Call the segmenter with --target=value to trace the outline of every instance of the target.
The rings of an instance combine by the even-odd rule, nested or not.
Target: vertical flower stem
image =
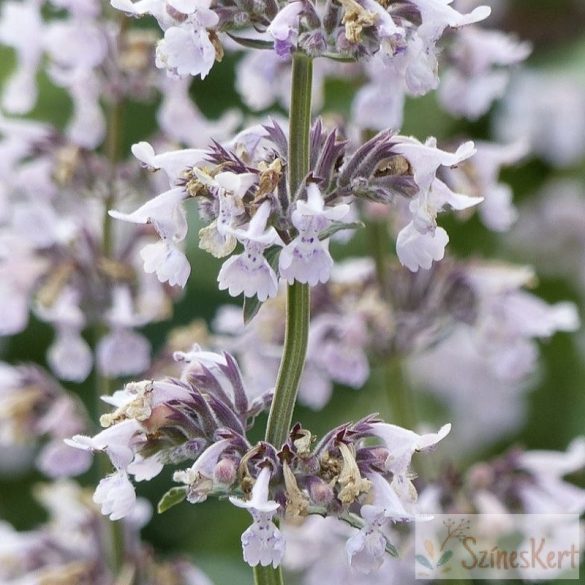
[[[299,382],[303,369],[306,354],[309,326],[310,299],[308,285],[295,283],[288,287],[286,321],[285,342],[272,404],[269,415],[265,439],[278,448],[284,444],[291,426],[292,418],[298,390]]]
[[[415,396],[404,374],[404,363],[402,357],[398,355],[392,355],[385,358],[382,368],[383,389],[390,409],[391,423],[410,429],[415,431],[418,421]],[[389,269],[390,241],[386,222],[374,220],[368,223],[370,252],[375,264],[376,274],[382,297],[386,302],[390,302],[390,276]],[[427,477],[430,470],[425,460],[417,462],[417,468]]]
[[[367,229],[371,254],[375,263],[376,275],[383,299],[388,299],[389,289],[388,252],[390,245],[390,240],[387,225],[385,221],[375,220],[368,222]]]
[[[260,566],[256,566],[254,569],[254,585],[283,585],[284,583],[282,572],[280,567],[275,569],[271,566],[265,567]]]
[[[383,367],[384,382],[387,395],[390,406],[392,418],[391,423],[407,428],[412,429],[416,428],[417,419],[413,393],[408,383],[405,379],[401,357],[390,357],[386,362]]]
[[[103,259],[110,260],[114,251],[114,243],[111,217],[108,212],[114,205],[116,197],[116,190],[117,168],[120,156],[123,122],[123,115],[124,103],[116,95],[109,107],[107,119],[107,133],[104,148],[104,153],[109,163],[109,177],[108,192],[104,202],[104,206],[102,222],[102,231],[101,254]],[[107,551],[107,560],[115,582],[122,573],[126,558],[124,527],[121,521],[112,522],[105,520],[107,525],[104,531],[105,547]],[[94,410],[91,415],[96,423],[102,414],[101,395],[111,395],[113,380],[101,373],[96,362],[95,367],[94,402]],[[94,326],[94,354],[98,344],[107,331],[106,323],[97,321]],[[110,465],[104,457],[99,457],[97,471],[100,478],[110,473]],[[121,31],[125,30],[122,25]]]
[[[390,409],[393,424],[412,429],[416,427],[417,421],[415,397],[404,375],[402,358],[398,355],[391,355],[385,359],[382,370],[383,385]],[[385,221],[373,220],[367,226],[369,236],[370,254],[375,263],[376,275],[382,297],[388,304],[390,301],[390,290],[389,257],[391,244],[386,223]]]
[[[290,428],[300,380],[306,356],[308,339],[310,315],[310,294],[308,285],[296,282],[288,286],[286,319],[284,347],[266,430],[266,440],[278,448],[286,441]],[[309,171],[311,110],[312,60],[307,55],[298,52],[293,55],[292,72],[290,123],[289,130],[288,175],[289,199],[292,201]],[[284,585],[281,568],[255,566],[254,571],[255,585]]]
[[[306,356],[309,327],[310,309],[310,295],[308,285],[295,282],[287,289],[287,310],[284,348],[277,379],[274,396],[269,415],[265,439],[277,447],[281,446],[286,440],[290,428],[300,380]],[[295,53],[293,58],[289,139],[288,170],[289,196],[293,198],[308,173],[309,167],[309,143],[311,115],[312,60],[303,53]]]

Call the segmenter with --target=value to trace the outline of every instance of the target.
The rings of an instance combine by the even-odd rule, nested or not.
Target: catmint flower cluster
[[[556,277],[565,277],[575,284],[582,294],[585,282],[585,268],[582,261],[585,244],[585,202],[582,196],[582,183],[573,179],[552,179],[542,187],[532,200],[522,205],[519,219],[516,229],[509,236],[507,240],[510,247],[526,256],[537,268],[540,274]]]
[[[448,235],[436,222],[437,214],[448,207],[460,210],[477,205],[483,198],[455,193],[436,176],[438,169],[452,167],[471,157],[475,151],[472,141],[463,144],[453,153],[439,149],[434,138],[423,144],[412,138],[383,132],[346,154],[346,142],[338,138],[335,130],[327,131],[318,120],[311,130],[310,171],[298,193],[289,193],[284,170],[287,164],[287,136],[278,124],[254,127],[241,133],[227,146],[216,144],[206,151],[190,149],[157,154],[148,143],[135,144],[132,151],[149,169],[164,171],[171,187],[133,212],[110,211],[112,217],[128,222],[153,225],[162,239],[156,244],[151,244],[140,251],[146,272],[155,272],[160,281],[185,286],[191,268],[177,244],[186,238],[187,230],[183,200],[198,199],[200,215],[210,224],[199,232],[200,247],[217,257],[229,256],[240,242],[244,251],[225,261],[218,275],[219,288],[228,290],[231,296],[257,297],[261,302],[277,294],[279,276],[289,283],[298,282],[313,285],[329,280],[333,261],[328,249],[329,237],[337,231],[357,227],[348,220],[352,204],[360,200],[391,204],[397,199],[407,200],[410,220],[398,233],[396,245],[400,261],[412,271],[428,267],[443,257]]]
[[[50,324],[55,329],[55,338],[47,353],[47,360],[54,373],[63,380],[81,382],[87,378],[93,367],[93,352],[82,334],[85,329],[98,323],[105,325],[108,331],[99,342],[95,357],[99,369],[109,376],[122,376],[141,373],[150,365],[150,343],[133,329],[165,316],[168,293],[155,282],[135,277],[136,251],[131,244],[108,253],[103,251],[104,226],[97,218],[104,213],[108,193],[105,181],[109,178],[109,165],[103,157],[72,144],[49,128],[34,122],[17,121],[5,123],[1,144],[12,157],[10,170],[6,168],[7,207],[10,211],[0,221],[0,271],[3,275],[0,291],[2,321],[0,335],[13,335],[25,329],[31,309],[37,318]],[[126,178],[116,178],[118,187],[132,189]],[[148,233],[140,237],[148,239]]]
[[[577,308],[573,303],[564,302],[549,304],[525,289],[534,281],[534,272],[526,267],[490,263],[469,265],[466,270],[466,277],[475,298],[476,315],[472,321],[457,323],[450,335],[434,346],[408,360],[408,369],[415,384],[429,391],[446,403],[457,418],[455,434],[460,434],[454,445],[459,445],[461,449],[473,449],[513,431],[524,420],[526,404],[524,396],[534,382],[539,356],[538,340],[546,340],[558,331],[576,331],[580,324]],[[454,379],[452,372],[456,366],[459,375]],[[471,387],[475,388],[472,394],[465,390]],[[507,406],[504,412],[501,407],[504,402]]]
[[[97,150],[106,137],[106,109],[113,111],[122,100],[147,101],[156,93],[163,94],[158,113],[161,132],[157,140],[190,143],[211,135],[221,138],[238,124],[239,116],[232,112],[210,125],[188,98],[188,85],[151,71],[150,51],[154,42],[148,32],[122,29],[102,10],[101,3],[90,0],[82,2],[51,2],[43,13],[43,2],[6,2],[0,13],[0,41],[15,49],[18,66],[3,91],[3,110],[15,115],[30,112],[36,101],[36,75],[44,55],[50,60],[50,80],[67,91],[73,102],[73,113],[63,130],[35,120],[0,115],[0,181],[0,336],[14,335],[26,329],[30,312],[55,329],[55,339],[47,353],[48,365],[61,380],[75,382],[86,380],[94,364],[107,377],[137,375],[150,367],[150,343],[135,329],[168,316],[172,293],[143,273],[137,251],[149,240],[148,230],[126,231],[112,247],[109,222],[100,219],[119,198],[131,198],[144,188],[137,173],[138,165],[120,158],[115,135],[101,151]],[[105,330],[96,348],[91,348],[83,333],[96,327]],[[64,13],[53,18],[51,8],[61,9]]]
[[[102,585],[112,585],[119,581],[112,566],[108,550],[104,548],[104,536],[107,532],[99,512],[90,499],[87,490],[69,480],[60,480],[52,484],[39,485],[35,494],[38,503],[48,512],[48,521],[32,530],[18,532],[6,522],[0,523],[0,579],[7,585],[18,585],[24,583],[91,583]],[[150,504],[145,500],[140,500],[133,512],[123,523],[124,536],[129,545],[126,560],[140,571],[142,582],[151,585],[171,582],[180,585],[211,585],[209,579],[196,567],[184,559],[163,560],[156,558],[140,538],[140,530],[149,520],[152,512]]]
[[[576,305],[568,302],[548,304],[529,291],[536,274],[527,267],[486,262],[465,262],[447,258],[428,271],[411,272],[397,263],[388,265],[386,289],[380,287],[373,262],[363,259],[351,259],[336,264],[330,280],[314,289],[311,311],[310,349],[299,390],[299,401],[314,409],[321,409],[331,400],[334,383],[358,389],[365,385],[373,367],[382,360],[403,359],[413,383],[447,404],[455,419],[456,448],[470,451],[514,429],[524,417],[526,393],[534,384],[539,355],[538,341],[545,341],[557,332],[577,331],[580,323]],[[284,299],[280,295],[265,304],[251,323],[245,325],[240,308],[228,304],[220,309],[210,330],[196,333],[201,343],[209,347],[223,347],[234,353],[242,366],[243,373],[251,388],[266,387],[275,378],[284,340]],[[481,415],[475,415],[472,404],[482,403]],[[501,400],[510,406],[504,415],[500,408]],[[456,380],[451,374],[456,366],[459,372]],[[472,395],[465,390],[471,386],[475,387]]]
[[[437,87],[437,42],[448,28],[455,29],[486,19],[490,13],[489,7],[481,6],[466,14],[462,14],[446,3],[435,0],[410,0],[406,2],[381,4],[371,1],[313,2],[301,0],[287,3],[283,6],[274,1],[241,3],[221,2],[213,5],[205,0],[159,0],[150,2],[126,0],[111,0],[114,7],[130,15],[137,16],[148,14],[154,16],[165,34],[156,47],[156,65],[173,76],[206,76],[216,61],[222,61],[223,50],[219,35],[223,33],[243,45],[267,49],[271,47],[278,57],[285,59],[298,49],[314,57],[324,56],[336,59],[363,59],[378,53],[384,56],[387,67],[403,80],[412,95],[421,95]]]
[[[585,463],[583,437],[579,437],[570,444],[566,452],[513,449],[496,459],[475,463],[463,472],[452,466],[445,468],[434,482],[425,484],[421,489],[418,501],[418,509],[421,514],[482,514],[485,541],[482,546],[489,548],[495,545],[497,537],[506,531],[506,516],[517,514],[582,514],[585,504],[585,491],[562,477],[583,470]],[[344,562],[342,544],[349,537],[357,542],[361,540],[359,529],[333,523],[331,519],[314,516],[301,526],[287,526],[285,531],[289,552],[285,560],[287,568],[298,575],[301,583],[308,585],[316,584],[325,577],[333,574],[339,583],[384,584],[388,579],[399,577],[403,583],[416,583],[412,569],[414,559],[414,543],[410,535],[386,527],[385,533],[401,551],[399,560],[384,563],[378,571],[362,573],[352,569]],[[549,523],[547,530],[551,542],[562,544],[563,540],[562,526]],[[523,571],[519,577],[530,579]],[[516,533],[516,537],[523,538],[523,533]],[[446,538],[442,531],[440,539]]]
[[[331,400],[334,383],[358,389],[365,385],[371,373],[371,364],[384,359],[404,358],[421,351],[447,336],[457,321],[473,322],[476,310],[473,292],[465,277],[465,266],[446,260],[427,271],[412,272],[396,263],[388,267],[388,290],[382,290],[377,279],[373,262],[365,258],[352,258],[335,264],[329,282],[314,287],[311,306],[311,327],[308,341],[309,351],[299,389],[299,401],[313,409],[321,409]],[[275,378],[285,335],[283,319],[284,309],[283,289],[278,296],[264,304],[252,321],[245,324],[240,307],[226,305],[220,308],[211,326],[192,333],[206,347],[227,349],[237,357],[250,389],[268,387]],[[169,359],[156,362],[155,371],[168,371]]]
[[[181,378],[128,383],[125,388],[104,399],[116,408],[101,418],[104,430],[92,437],[76,435],[66,443],[83,451],[104,452],[116,470],[100,481],[93,499],[113,521],[134,513],[136,498],[129,475],[137,481],[148,480],[160,473],[166,464],[179,465],[192,462],[191,466],[174,472],[173,478],[180,486],[171,489],[159,502],[159,511],[185,500],[197,504],[211,496],[228,497],[231,503],[250,512],[254,523],[242,536],[244,558],[250,565],[279,566],[285,550],[285,540],[272,520],[276,514],[292,522],[313,513],[336,516],[351,522],[363,524],[361,535],[377,545],[372,548],[359,538],[348,542],[349,560],[372,554],[371,563],[380,565],[386,550],[386,541],[380,529],[389,521],[406,521],[414,519],[416,495],[408,468],[415,452],[429,450],[450,432],[450,425],[445,425],[439,432],[421,435],[400,427],[384,423],[374,416],[334,428],[317,443],[310,432],[297,424],[292,428],[284,445],[273,445],[267,442],[251,443],[247,435],[255,416],[264,410],[270,402],[269,391],[250,401],[237,364],[230,355],[205,352],[196,347],[191,352],[175,354],[175,358],[184,364]]]
[[[63,441],[72,434],[86,431],[89,426],[89,417],[81,401],[72,393],[67,391],[46,372],[37,366],[31,365],[12,366],[0,361],[0,444],[6,449],[19,445],[33,446],[37,443],[44,444],[36,456],[36,465],[40,471],[50,478],[64,477],[78,475],[88,470],[92,459],[85,454],[70,448]]]

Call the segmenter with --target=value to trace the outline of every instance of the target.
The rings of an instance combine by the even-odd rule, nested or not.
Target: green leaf
[[[453,555],[453,551],[451,550],[446,550],[442,555],[439,560],[437,564],[437,566],[441,566],[445,564],[450,560]]]
[[[242,37],[227,33],[229,37],[237,43],[247,48],[271,50],[273,49],[274,45],[273,41],[264,40],[260,39],[254,39]]]
[[[258,312],[263,303],[259,300],[257,296],[252,297],[245,297],[243,304],[243,320],[246,325],[251,322]],[[266,251],[264,255],[270,266],[276,271],[279,256],[281,249],[279,246],[272,246]]]
[[[321,56],[325,58],[339,62],[348,63],[357,62],[357,59],[354,57],[343,55],[337,53],[325,52]]]
[[[385,549],[387,553],[388,553],[392,556],[398,558],[399,556],[398,550],[397,550],[395,546],[388,541],[386,541]]]
[[[434,570],[434,568],[432,565],[424,555],[416,555],[416,561],[430,570]]]
[[[186,498],[187,494],[187,486],[181,487],[174,487],[168,490],[163,496],[159,502],[157,508],[158,514],[162,513],[166,511],[172,507],[182,502]]]
[[[363,228],[365,225],[363,222],[359,221],[357,222],[352,222],[348,223],[340,222],[334,222],[328,227],[319,234],[319,240],[324,240],[330,237],[336,233],[343,230]]]

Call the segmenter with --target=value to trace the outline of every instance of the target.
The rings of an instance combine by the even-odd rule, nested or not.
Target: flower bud
[[[226,458],[219,461],[214,469],[214,482],[224,486],[228,486],[232,485],[236,478],[237,474],[237,466],[233,459]]]
[[[334,497],[334,493],[333,490],[328,483],[317,477],[311,477],[307,479],[307,481],[309,494],[312,502],[318,506],[328,506],[332,501]]]

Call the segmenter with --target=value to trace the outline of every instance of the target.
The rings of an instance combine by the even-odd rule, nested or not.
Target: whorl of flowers
[[[202,502],[211,496],[228,497],[234,505],[248,509],[255,523],[242,535],[244,557],[250,565],[279,565],[285,545],[282,535],[271,520],[275,514],[292,521],[312,514],[333,515],[352,523],[380,527],[388,520],[398,521],[413,519],[416,496],[409,469],[413,453],[431,448],[449,433],[451,425],[446,425],[436,434],[418,435],[412,431],[384,423],[375,416],[334,428],[317,443],[309,431],[296,424],[284,445],[272,445],[264,441],[254,444],[246,437],[255,416],[265,410],[270,400],[270,391],[254,400],[249,400],[236,362],[230,355],[204,352],[195,347],[191,353],[176,353],[175,358],[185,364],[181,378],[131,383],[105,400],[116,409],[101,417],[105,429],[93,437],[78,435],[66,441],[72,447],[108,454],[115,471],[100,482],[93,497],[104,513],[114,520],[132,514],[136,498],[129,476],[138,481],[147,480],[159,474],[164,466],[192,462],[192,466],[175,472],[173,478],[181,486],[172,488],[158,504],[161,511],[186,499],[192,503]],[[375,559],[387,549],[382,532],[377,535],[382,545]]]
[[[134,145],[133,152],[148,168],[165,171],[171,187],[132,213],[110,212],[115,218],[134,223],[152,224],[161,238],[161,242],[144,247],[141,252],[146,272],[156,272],[160,281],[184,286],[190,273],[189,263],[176,245],[186,237],[187,229],[183,201],[192,197],[199,201],[200,216],[210,224],[200,231],[200,247],[219,258],[233,253],[239,241],[243,247],[243,253],[232,256],[225,262],[218,275],[219,289],[227,289],[232,296],[258,297],[261,302],[277,294],[279,276],[287,281],[314,284],[329,280],[333,262],[328,249],[329,237],[340,230],[355,228],[356,224],[347,220],[352,205],[361,199],[390,204],[406,198],[411,219],[397,236],[397,251],[401,262],[413,271],[430,268],[433,261],[442,259],[448,238],[444,229],[436,225],[436,215],[447,206],[459,210],[479,204],[483,198],[455,193],[436,176],[438,168],[455,166],[475,154],[473,142],[466,142],[455,153],[439,150],[433,138],[424,143],[386,131],[381,133],[351,152],[346,151],[347,141],[339,140],[335,130],[327,132],[318,120],[311,131],[310,171],[298,192],[290,193],[286,180],[287,138],[278,124],[256,127],[240,133],[228,147],[216,143],[209,151],[185,150],[156,154],[148,142]]]

